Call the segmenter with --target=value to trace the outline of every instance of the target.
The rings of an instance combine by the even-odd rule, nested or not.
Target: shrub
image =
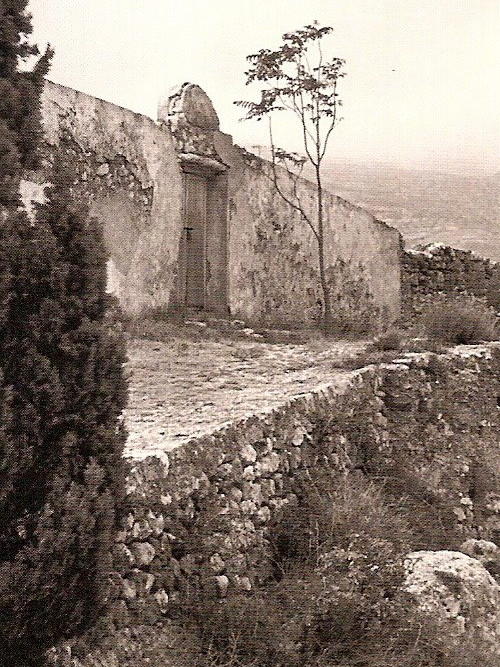
[[[408,523],[380,490],[367,480],[348,476],[341,482],[333,483],[330,492],[322,486],[300,511],[290,512],[286,520],[288,539],[286,552],[281,552],[280,557],[288,560],[288,566],[281,567],[284,574],[272,592],[289,618],[285,628],[295,628],[296,645],[300,646],[301,666],[318,667],[336,665],[363,667],[430,667],[441,663],[432,661],[436,648],[432,626],[414,610],[413,604],[399,593],[404,576],[403,559],[413,539]]]
[[[496,335],[497,320],[493,312],[482,301],[456,297],[454,300],[438,300],[423,313],[423,324],[425,332],[430,338],[453,344],[472,344],[487,340],[494,340]]]
[[[281,521],[272,531],[274,548],[278,568],[287,568],[291,562],[297,561],[316,565],[322,554],[336,548],[347,549],[354,535],[380,541],[388,541],[393,545],[394,553],[404,553],[409,550],[412,539],[412,534],[406,520],[400,516],[395,508],[375,485],[363,477],[352,474],[339,479],[326,473],[319,482],[307,488],[298,506],[287,508]]]
[[[411,533],[411,549],[430,549],[435,550],[457,548],[463,538],[459,530],[457,520],[452,503],[427,488],[426,484],[410,471],[400,464],[396,463],[384,471],[384,477],[381,481],[387,501],[398,507],[398,515],[405,519]]]
[[[400,350],[402,346],[403,338],[402,333],[395,329],[393,329],[384,333],[377,337],[373,343],[373,348],[379,351],[383,351]]]
[[[427,521],[429,534],[436,529],[434,511],[424,509],[429,499],[425,491],[413,482],[413,497],[418,496],[423,509],[419,518],[413,522],[414,506],[407,514],[384,488],[356,473],[339,476],[325,470],[316,474],[317,484],[304,478],[298,506],[285,510],[282,520],[271,528],[277,567],[277,578],[250,595],[236,595],[208,606],[199,606],[193,611],[202,633],[205,650],[205,664],[211,667],[421,667],[455,667],[460,651],[429,616],[418,610],[412,598],[400,589],[405,574],[403,562],[405,554],[421,541],[419,521]],[[490,666],[480,645],[470,647],[460,664],[477,667],[483,657],[485,667]],[[406,487],[409,480],[402,480],[402,485]]]
[[[277,532],[277,554],[281,561],[281,579],[272,592],[285,612],[288,622],[284,626],[300,648],[301,664],[310,667],[330,667],[334,665],[370,667],[450,667],[455,663],[446,656],[455,654],[447,639],[400,589],[404,575],[403,556],[416,546],[432,547],[433,533],[449,533],[436,525],[444,519],[443,508],[428,506],[429,494],[419,487],[414,489],[414,495],[420,498],[406,509],[400,498],[392,498],[387,491],[362,477],[349,474],[341,480],[327,477],[304,497],[299,507],[288,510]],[[482,649],[471,647],[470,664],[475,665]],[[445,542],[436,548],[453,546]]]
[[[190,611],[199,625],[202,642],[208,663],[212,667],[291,667],[298,666],[296,648],[286,627],[286,610],[270,595],[262,592],[249,595],[233,595],[223,602],[201,605]]]
[[[488,282],[486,287],[485,292],[486,303],[498,313],[500,313],[500,269],[499,265],[496,265],[496,272],[492,276]]]

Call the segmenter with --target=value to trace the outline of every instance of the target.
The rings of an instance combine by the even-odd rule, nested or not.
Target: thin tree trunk
[[[318,253],[320,281],[323,295],[323,324],[326,329],[330,327],[332,323],[331,296],[327,280],[325,263],[324,240],[323,198],[320,169],[320,164],[315,165],[317,192],[317,206],[318,228]]]

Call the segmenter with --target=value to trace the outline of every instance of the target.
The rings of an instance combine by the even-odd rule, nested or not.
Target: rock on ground
[[[403,589],[413,597],[420,610],[430,615],[435,622],[446,643],[453,647],[458,645],[475,647],[489,664],[500,664],[500,587],[479,560],[460,552],[444,550],[442,551],[419,551],[408,554],[405,564],[407,573]]]

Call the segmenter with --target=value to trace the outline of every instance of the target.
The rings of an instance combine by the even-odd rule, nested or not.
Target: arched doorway
[[[174,141],[180,165],[184,178],[183,218],[178,259],[178,268],[173,293],[169,302],[174,308],[202,310],[224,315],[228,313],[228,182],[227,173],[228,167],[218,155],[214,141],[219,129],[219,119],[208,96],[199,86],[189,83],[184,83],[169,92],[167,98],[159,103],[158,120],[167,125]]]

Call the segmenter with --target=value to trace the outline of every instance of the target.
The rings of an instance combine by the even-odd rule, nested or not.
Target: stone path
[[[215,341],[209,340],[191,340],[180,337],[167,342],[133,339],[129,343],[130,399],[125,419],[130,433],[126,453],[140,457],[159,449],[165,451],[171,450],[192,438],[214,430],[226,422],[275,407],[292,397],[308,391],[343,372],[340,368],[345,360],[356,356],[364,350],[367,343],[319,340],[304,344],[275,344],[227,339]]]

